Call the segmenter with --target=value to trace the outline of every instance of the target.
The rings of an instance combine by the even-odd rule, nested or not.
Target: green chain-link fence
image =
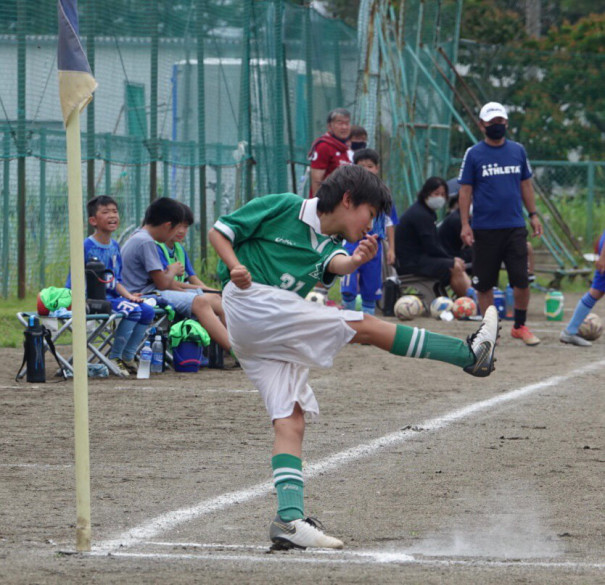
[[[83,200],[99,194],[113,194],[120,206],[122,229],[139,223],[152,195],[174,197],[190,205],[200,222],[189,234],[188,248],[196,262],[203,254],[206,239],[200,236],[218,215],[261,193],[296,191],[306,163],[306,153],[314,137],[325,131],[325,116],[331,108],[353,105],[357,69],[356,32],[341,22],[325,18],[312,9],[277,0],[245,0],[231,1],[187,0],[177,3],[166,0],[91,0],[79,2],[81,39],[99,86],[94,99],[82,117]],[[63,283],[68,265],[65,141],[59,104],[56,67],[57,19],[55,2],[34,3],[26,0],[0,1],[0,18],[0,183],[2,190],[1,252],[0,277],[3,297],[15,292],[18,278],[18,227],[24,220],[26,235],[26,285],[29,290]],[[19,197],[25,198],[25,219],[18,217]],[[21,158],[25,174],[18,173]]]

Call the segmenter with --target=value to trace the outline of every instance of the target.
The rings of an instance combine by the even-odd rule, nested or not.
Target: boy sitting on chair
[[[172,198],[162,197],[151,203],[145,213],[142,227],[136,230],[123,246],[122,254],[124,267],[124,283],[129,289],[144,295],[154,293],[158,295],[163,303],[171,305],[179,315],[186,318],[195,317],[208,333],[223,349],[230,351],[231,347],[226,328],[214,311],[209,297],[217,296],[202,294],[197,290],[183,290],[174,277],[181,273],[184,267],[178,262],[172,263],[165,269],[159,256],[156,242],[164,243],[174,238],[181,224],[185,221],[185,213],[182,204]]]
[[[391,200],[388,190],[379,178],[359,166],[342,166],[323,181],[314,198],[304,199],[289,193],[258,197],[232,213],[218,219],[210,233],[210,241],[220,257],[219,272],[223,285],[223,305],[234,350],[244,371],[260,392],[273,423],[274,435],[272,466],[278,502],[277,515],[270,526],[270,536],[275,548],[310,547],[343,548],[343,542],[324,533],[319,523],[305,516],[303,498],[302,445],[306,416],[312,418],[319,414],[319,407],[308,381],[310,367],[331,367],[334,357],[348,342],[371,344],[397,355],[438,360],[454,364],[473,376],[488,376],[493,369],[494,351],[498,329],[498,316],[495,307],[490,306],[479,329],[467,341],[381,320],[368,314],[307,302],[303,299],[318,281],[329,287],[338,275],[349,274],[374,257],[378,247],[376,235],[367,236],[377,215],[390,212]],[[341,245],[342,239],[361,242],[350,256]]]
[[[175,290],[190,291],[195,291],[199,294],[209,293],[207,299],[213,310],[223,324],[225,324],[224,313],[221,302],[220,291],[208,286],[196,275],[187,253],[182,243],[186,237],[189,227],[195,223],[193,214],[189,206],[182,204],[184,215],[184,221],[179,224],[173,236],[165,242],[156,241],[159,257],[165,271],[171,266],[176,272],[174,278],[177,284],[174,284]]]
[[[143,302],[140,294],[130,292],[122,283],[122,258],[119,243],[110,236],[118,229],[120,219],[116,201],[111,196],[101,195],[90,200],[87,204],[88,221],[95,229],[94,233],[84,240],[84,258],[86,263],[95,257],[103,263],[108,271],[106,290],[106,296],[114,312],[120,312],[124,315],[117,328],[110,352],[108,356],[123,376],[136,373],[135,353],[155,315],[154,309]],[[66,284],[66,288],[71,288],[71,275],[69,275]]]

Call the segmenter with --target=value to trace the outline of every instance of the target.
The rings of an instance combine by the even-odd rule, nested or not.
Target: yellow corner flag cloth
[[[77,0],[58,0],[58,21],[59,27],[57,60],[59,73],[59,92],[64,122],[66,124],[69,117],[76,107],[81,112],[92,99],[92,94],[97,86],[79,38],[78,23]]]

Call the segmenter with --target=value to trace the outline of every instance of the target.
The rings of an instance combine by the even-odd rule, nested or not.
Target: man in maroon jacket
[[[351,116],[349,111],[343,108],[338,108],[331,111],[327,118],[327,132],[314,141],[308,155],[311,162],[311,189],[310,196],[314,196],[322,181],[330,175],[339,166],[352,164],[347,143],[351,130]]]

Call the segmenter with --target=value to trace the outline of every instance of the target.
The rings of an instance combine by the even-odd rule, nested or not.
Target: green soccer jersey
[[[320,281],[327,286],[332,285],[335,275],[327,272],[327,265],[336,254],[349,255],[341,245],[342,239],[335,236],[328,236],[320,234],[320,223],[317,214],[318,199],[303,199],[295,194],[287,193],[257,197],[231,214],[223,216],[214,224],[214,228],[230,240],[240,262],[248,268],[254,282],[291,290],[303,297]],[[218,268],[218,273],[224,287],[230,278],[226,265],[221,261]]]

